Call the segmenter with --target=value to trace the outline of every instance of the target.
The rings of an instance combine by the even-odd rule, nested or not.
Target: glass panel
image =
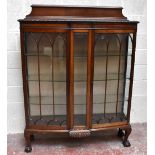
[[[27,67],[28,65],[27,73],[27,77],[29,85],[28,84],[29,90],[29,97],[30,119],[32,124],[52,125],[66,126],[66,34],[64,33],[26,33],[25,38],[26,38],[26,42],[25,55],[27,59]]]
[[[130,73],[130,68],[124,66],[129,66],[127,60],[131,60],[131,52],[128,52],[129,39],[129,35],[127,34],[106,34],[96,33],[95,36],[94,62],[94,70],[93,93],[93,118],[92,120],[93,124],[100,124],[105,123],[122,121],[126,121],[126,115],[125,111],[127,111],[127,109],[123,109],[128,106],[123,104],[127,103],[128,99],[128,95],[127,91],[128,87],[126,83],[128,83],[130,76],[129,71]]]
[[[127,79],[129,80],[126,80],[124,88],[124,99],[125,101],[122,106],[122,113],[123,111],[126,116],[127,114],[128,102],[129,92],[130,78]],[[126,76],[129,77],[130,77],[131,63],[131,56],[129,56],[127,57],[126,58],[126,66],[127,64],[126,71]],[[130,53],[130,55],[132,55],[132,49],[133,43],[132,45],[133,34],[129,34],[128,41],[128,53]]]
[[[74,126],[81,125],[86,125],[86,93],[87,75],[87,54],[88,48],[87,50],[88,34],[86,33],[74,33]]]

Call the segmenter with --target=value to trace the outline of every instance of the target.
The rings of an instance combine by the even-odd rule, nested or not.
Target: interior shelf
[[[55,74],[54,80],[52,80],[52,76],[47,74],[40,74],[40,81],[51,82],[66,82],[66,75],[62,74],[64,75],[58,75],[56,76]],[[106,79],[106,74],[102,74],[99,76],[95,76],[93,81],[95,82],[96,81],[114,80],[118,80],[118,73],[109,73],[108,72],[107,77]],[[76,76],[75,74],[74,78],[75,76],[74,82],[86,82],[86,76],[82,75],[83,74],[79,74]],[[27,79],[30,81],[38,81],[38,75],[33,75],[31,74],[30,76],[29,74]],[[119,80],[129,79],[129,77],[128,75],[125,79],[124,77],[124,73],[120,73],[119,76]]]
[[[41,104],[44,105],[53,105],[53,98],[52,96],[41,96]],[[55,100],[55,105],[66,105],[66,101],[65,103],[66,98],[63,94],[62,96],[60,95],[58,96],[53,97],[56,99]],[[117,94],[108,94],[106,95],[107,101],[105,103],[112,104],[117,102],[116,98],[117,96]],[[39,96],[29,96],[29,101],[31,105],[39,105]],[[94,98],[98,98],[100,100],[98,101],[94,101],[93,105],[94,104],[104,104],[104,101],[103,99],[105,95],[103,97],[103,94],[99,94],[94,96],[96,97]],[[85,99],[86,99],[86,96],[84,95],[74,95],[74,99],[77,100],[78,100],[79,97]],[[122,102],[128,101],[128,100],[127,96],[124,100],[120,99],[121,97],[120,96],[118,101],[120,103],[124,103]],[[77,102],[79,103],[76,103],[76,105],[86,105],[86,103],[85,102],[81,103]],[[118,95],[121,96],[123,95],[121,94]]]

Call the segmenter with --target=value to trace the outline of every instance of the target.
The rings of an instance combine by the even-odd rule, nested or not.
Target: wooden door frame
[[[91,91],[92,87],[92,67],[92,48],[93,50],[92,45],[93,39],[92,30],[84,29],[71,29],[69,35],[70,48],[70,52],[69,71],[69,95],[70,93],[69,100],[69,108],[68,112],[69,116],[69,127],[71,130],[74,129],[74,33],[88,33],[87,48],[87,73],[86,90],[86,126],[78,125],[80,126],[75,126],[75,128],[79,128],[82,129],[82,128],[86,129],[90,129],[92,124],[91,122],[92,108],[92,93],[91,95],[92,89]]]

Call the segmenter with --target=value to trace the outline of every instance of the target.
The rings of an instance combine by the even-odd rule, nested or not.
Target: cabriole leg
[[[25,148],[25,152],[28,153],[32,151],[31,142],[31,137],[30,132],[25,131],[24,133],[26,145]]]
[[[130,147],[131,145],[128,139],[129,136],[132,130],[130,125],[130,127],[128,128],[123,129],[125,130],[125,134],[123,139],[123,143],[124,147]]]

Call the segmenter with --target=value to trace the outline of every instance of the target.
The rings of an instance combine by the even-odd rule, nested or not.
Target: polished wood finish
[[[69,106],[70,112],[69,110],[70,122],[70,129],[73,129],[74,121],[74,113],[73,115],[74,109],[74,103],[73,105],[74,101],[74,49],[73,45],[74,41],[73,33],[70,29],[70,35],[69,33],[70,37],[70,42],[69,40],[70,44],[70,54],[69,58],[70,56],[69,70],[70,74],[69,75],[69,95],[70,93],[69,100]]]
[[[83,7],[65,6],[52,6],[52,10],[50,6],[34,5],[32,5],[32,12],[26,17],[35,16],[76,16],[81,17],[79,16],[86,17],[106,17],[125,18],[125,19],[127,18],[123,16],[122,11],[122,7],[103,7]],[[39,13],[38,11],[39,9]]]
[[[86,106],[86,110],[87,114],[86,116],[87,128],[90,129],[92,125],[92,120],[91,122],[92,118],[92,98],[91,100],[92,94],[91,96],[92,88],[91,90],[92,78],[91,80],[92,76],[92,68],[90,67],[92,62],[92,56],[93,50],[92,45],[93,45],[92,43],[94,38],[93,37],[92,31],[89,30],[89,34],[88,47],[88,51],[87,66],[87,93]]]
[[[32,5],[32,10],[30,14],[24,19],[19,19],[20,25],[21,51],[22,65],[23,86],[24,98],[25,116],[25,120],[26,124],[24,133],[26,144],[25,152],[31,152],[32,149],[31,144],[32,135],[36,133],[65,133],[73,137],[82,137],[89,136],[93,132],[105,130],[115,129],[119,129],[118,136],[123,137],[123,145],[126,147],[130,146],[128,139],[131,132],[130,119],[131,102],[132,94],[133,79],[134,69],[135,53],[136,43],[137,21],[129,21],[122,13],[122,7],[91,7],[85,6],[81,7],[69,6],[56,6],[36,5]],[[25,54],[25,50],[27,47],[25,39],[25,33],[66,33],[66,44],[67,48],[66,53],[66,99],[67,107],[66,112],[67,118],[66,127],[64,126],[50,125],[52,126],[45,125],[41,125],[31,124],[29,118],[30,114],[29,103],[29,90],[27,76],[28,75],[27,68],[28,63]],[[127,110],[127,121],[120,121],[98,124],[93,124],[92,120],[93,118],[93,92],[94,70],[94,60],[95,38],[95,34],[112,34],[110,35],[117,34],[133,34],[132,45],[131,67],[130,76],[129,94]],[[86,126],[81,125],[77,126],[74,126],[74,38],[74,33],[84,33],[88,33],[87,52],[87,70],[86,93]],[[38,66],[39,88],[39,94],[41,93],[40,80],[40,66]],[[119,58],[119,67],[118,72],[120,72],[120,67],[121,63]],[[119,80],[118,85],[117,90],[119,90]],[[118,93],[117,95],[117,103],[118,101]],[[108,64],[108,59],[106,59],[106,60]],[[40,105],[40,111],[41,109],[41,103]],[[116,112],[118,108],[118,104],[116,110]],[[105,87],[105,91],[107,90]],[[38,61],[39,63],[39,56]],[[39,55],[39,49],[38,52]],[[106,73],[107,76],[107,70]],[[41,116],[41,110],[40,113]]]

